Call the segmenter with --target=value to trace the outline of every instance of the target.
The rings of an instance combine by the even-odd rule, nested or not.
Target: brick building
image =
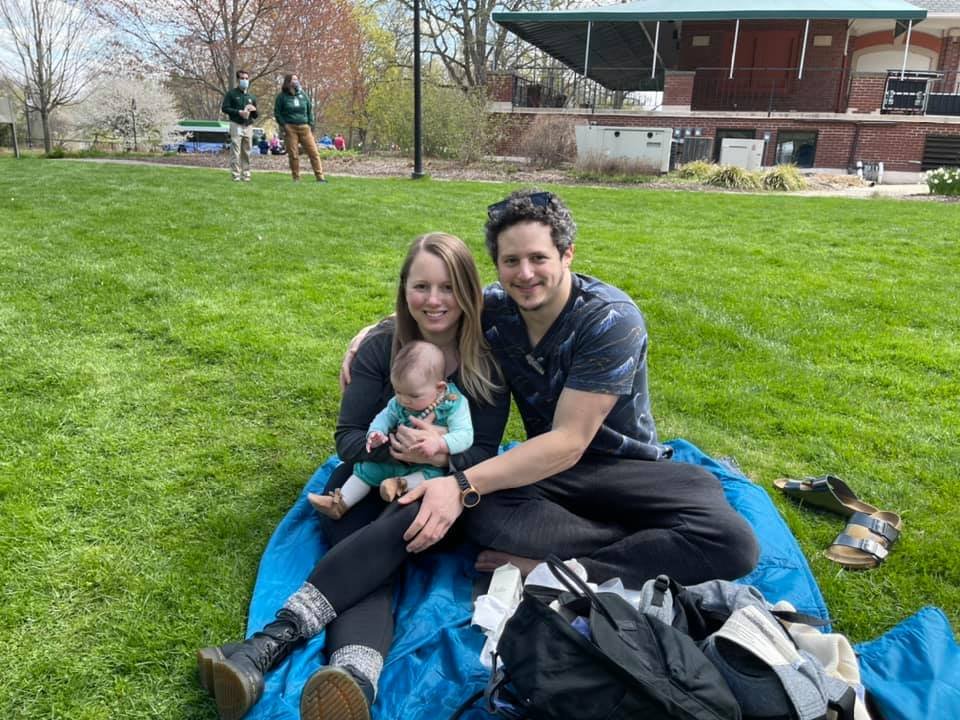
[[[883,162],[890,173],[914,173],[942,165],[960,166],[960,0],[721,0],[644,0],[632,3],[567,11],[495,13],[494,20],[607,91],[661,91],[663,99],[655,109],[625,109],[596,102],[587,82],[562,92],[513,72],[493,76],[491,92],[505,129],[499,152],[517,155],[523,130],[541,113],[562,113],[583,124],[672,128],[680,136],[690,132],[713,139],[717,153],[724,137],[749,137],[765,140],[764,165],[790,161],[807,168],[850,170],[859,162]]]

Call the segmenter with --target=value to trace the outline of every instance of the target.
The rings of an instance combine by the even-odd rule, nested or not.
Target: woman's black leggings
[[[326,597],[339,615],[327,628],[326,651],[328,657],[339,648],[349,645],[361,645],[375,649],[385,658],[392,642],[394,627],[392,607],[393,597],[393,582],[397,571],[409,557],[402,536],[417,514],[420,503],[405,506],[384,503],[375,488],[340,520],[322,519],[322,529],[331,548],[318,562],[308,579]],[[335,469],[327,486],[329,490],[342,486],[352,471],[352,464],[343,463]]]

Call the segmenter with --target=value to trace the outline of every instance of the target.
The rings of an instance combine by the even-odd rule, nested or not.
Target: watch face
[[[467,508],[472,508],[479,504],[481,496],[478,491],[470,487],[462,492],[461,498],[463,506]]]

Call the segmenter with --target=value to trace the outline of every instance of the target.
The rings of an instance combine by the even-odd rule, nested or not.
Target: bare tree
[[[452,81],[466,89],[485,85],[487,69],[499,66],[506,45],[507,33],[505,29],[494,24],[491,17],[494,10],[514,11],[524,6],[524,0],[420,0],[421,33],[433,46],[431,52],[440,59]],[[405,6],[412,9],[414,0],[401,0]]]
[[[253,80],[263,77],[272,77],[283,64],[282,50],[288,29],[281,19],[284,0],[88,0],[101,18],[105,19],[136,47],[146,50],[157,68],[183,80],[191,81],[215,94],[221,94],[234,85],[236,71],[240,66],[249,69]]]
[[[492,20],[492,14],[497,11],[540,10],[560,9],[582,4],[581,0],[420,0],[422,37],[433,47],[424,51],[441,61],[451,81],[465,89],[486,86],[488,70],[504,70],[527,59],[534,53],[534,48],[521,41]],[[395,25],[394,31],[399,34],[412,32],[411,23]],[[398,0],[409,16],[415,0]]]
[[[91,78],[96,47],[96,37],[91,16],[80,7],[58,0],[0,0],[0,15],[13,42],[13,49],[19,60],[19,69],[8,62],[7,70],[20,79],[24,92],[24,99],[27,109],[38,113],[41,120],[45,152],[52,151],[51,113],[58,108],[76,102]]]

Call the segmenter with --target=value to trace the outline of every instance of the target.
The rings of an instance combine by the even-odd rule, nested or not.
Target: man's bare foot
[[[338,487],[332,494],[322,495],[315,493],[308,493],[308,500],[315,510],[324,515],[333,519],[338,520],[347,512],[348,508],[343,500],[341,492]]]
[[[511,563],[519,569],[523,578],[524,578],[542,561],[540,560],[513,555],[499,551],[489,550],[485,550],[480,552],[475,563],[475,569],[481,572],[491,572],[504,564]]]
[[[383,500],[387,502],[391,502],[407,491],[407,483],[404,477],[392,477],[384,480],[380,485],[380,495]]]

